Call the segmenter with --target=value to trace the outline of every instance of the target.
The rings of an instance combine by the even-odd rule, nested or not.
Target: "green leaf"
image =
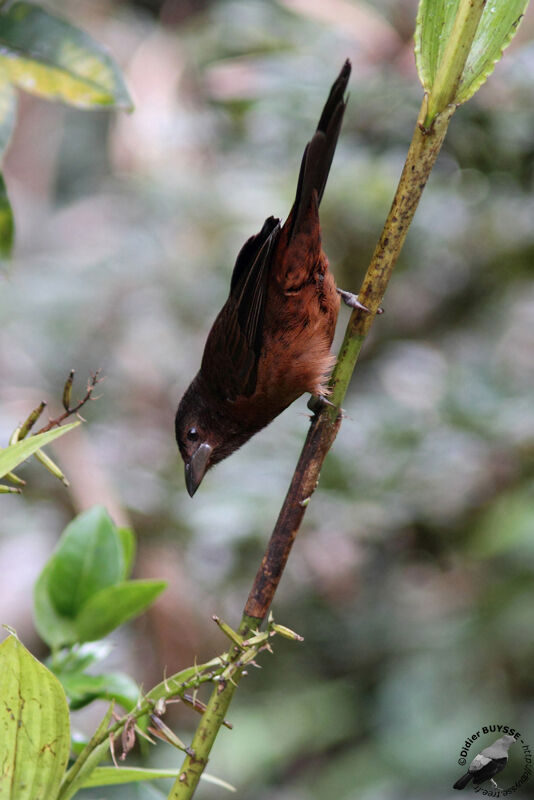
[[[439,65],[442,59],[446,44],[449,40],[453,24],[458,8],[459,0],[453,0],[452,4],[444,0],[420,0],[417,17],[415,35],[415,52],[416,64],[420,80],[426,92],[431,92]]]
[[[165,769],[147,769],[135,767],[96,767],[88,778],[83,783],[84,788],[91,787],[118,785],[164,778],[170,778],[174,779],[179,775],[179,770]]]
[[[51,599],[49,585],[53,565],[50,561],[42,571],[34,587],[34,620],[37,631],[43,640],[54,650],[64,645],[74,644],[77,640],[77,633],[73,619],[59,614],[55,608]]]
[[[476,13],[472,0],[420,0],[415,36],[415,53],[418,72],[425,91],[430,92],[430,104],[442,76],[442,71],[447,68],[446,60],[450,59],[449,67],[457,56],[461,65],[460,73],[456,75],[454,69],[450,72],[448,86],[439,87],[444,103],[437,103],[436,111],[442,111],[444,106],[450,103],[458,105],[468,100],[487,79],[515,34],[529,0],[489,0],[485,4],[480,0],[476,4],[484,6],[479,23],[475,18],[476,31],[473,40],[465,42],[469,50],[463,64],[461,55],[462,41],[453,42],[454,34],[462,35],[462,31],[457,27],[453,30],[457,16],[463,14],[469,28],[469,16]],[[456,45],[456,53],[452,52]]]
[[[69,648],[66,648],[54,654],[53,664],[51,668],[54,674],[74,672],[81,673],[94,663],[104,660],[108,656],[112,649],[111,643],[100,640]]]
[[[105,758],[109,748],[109,741],[107,735],[102,742],[102,736],[108,729],[113,713],[113,702],[108,709],[97,729],[74,763],[65,774],[57,800],[70,800],[83,785],[98,764]]]
[[[16,120],[16,93],[10,81],[6,70],[2,68],[0,71],[0,161],[2,160],[11,138]]]
[[[51,800],[56,797],[67,764],[70,743],[69,716],[66,698],[63,689],[55,676],[33,657],[14,635],[10,635],[0,646],[0,745],[2,756],[0,774],[0,796],[10,800]]]
[[[495,66],[501,58],[504,50],[508,47],[516,33],[528,4],[529,0],[488,0],[483,13],[466,65],[456,101],[460,104],[466,102],[480,87],[494,70]]]
[[[119,583],[104,589],[91,597],[85,604],[75,619],[75,623],[79,642],[90,641],[101,638],[129,619],[142,613],[166,587],[165,581],[145,580],[138,580]]]
[[[84,673],[74,673],[70,672],[56,674],[66,692],[71,710],[76,710],[88,704],[96,699],[114,700],[129,712],[134,707],[139,698],[140,692],[138,685],[134,680],[124,673],[110,673],[98,675],[88,675]]]
[[[96,767],[83,785],[85,787],[91,787],[126,784],[126,783],[146,781],[164,778],[170,778],[175,779],[179,774],[179,770],[161,769],[146,769],[134,767],[125,768],[121,767]],[[201,777],[204,781],[214,784],[231,792],[235,792],[236,788],[227,782],[208,774],[203,773]]]
[[[51,99],[58,99],[70,104],[84,108],[110,106],[131,109],[132,103],[118,67],[105,50],[86,33],[63,19],[53,15],[38,6],[25,2],[16,2],[0,15],[0,61],[14,84],[27,91]]]
[[[10,257],[13,248],[15,228],[13,213],[3,176],[0,172],[0,259],[5,259]]]
[[[3,67],[0,71],[0,163],[1,163],[11,138],[16,120],[16,93]],[[5,183],[3,176],[0,173],[0,259],[8,258],[11,254],[14,240],[14,218]]]
[[[21,441],[4,449],[0,449],[0,478],[4,476],[28,458],[37,450],[73,429],[82,423],[76,422],[37,435],[28,437]]]
[[[122,577],[125,581],[130,575],[132,570],[136,552],[136,543],[134,531],[129,527],[117,527],[117,533],[120,539],[124,558],[124,569]]]
[[[96,506],[79,515],[65,528],[51,561],[52,566],[50,575],[49,588],[52,603],[57,612],[68,617],[75,617],[87,600],[102,589],[118,582],[122,577],[124,569],[123,549],[116,528],[104,507]]]

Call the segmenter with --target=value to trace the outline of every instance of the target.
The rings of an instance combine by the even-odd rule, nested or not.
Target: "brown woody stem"
[[[286,497],[257,574],[244,610],[244,614],[256,620],[258,626],[267,614],[277,588],[310,499],[318,483],[321,466],[336,436],[341,424],[342,414],[337,408],[334,422],[324,413],[313,417],[304,446],[302,450]]]

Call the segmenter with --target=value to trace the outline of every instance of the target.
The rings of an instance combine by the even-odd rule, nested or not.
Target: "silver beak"
[[[185,482],[188,493],[192,497],[198,488],[206,472],[210,456],[213,450],[212,446],[206,443],[202,443],[192,456],[189,463],[185,463]]]

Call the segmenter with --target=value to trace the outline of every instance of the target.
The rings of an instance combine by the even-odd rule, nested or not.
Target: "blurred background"
[[[306,434],[308,415],[305,397],[207,477],[193,501],[186,493],[172,425],[178,400],[198,367],[207,331],[226,296],[236,253],[271,213],[284,218],[292,203],[302,151],[316,124],[330,86],[347,56],[353,61],[349,107],[321,210],[324,244],[339,286],[357,291],[394,194],[422,97],[412,54],[416,0],[201,0],[60,0],[49,4],[108,47],[122,67],[136,107],[133,115],[78,111],[21,94],[18,123],[4,170],[17,224],[16,256],[0,277],[0,442],[43,397],[59,413],[62,385],[73,366],[81,394],[89,372],[102,368],[101,398],[86,409],[87,424],[52,449],[72,483],[70,491],[33,462],[20,471],[29,483],[23,497],[2,496],[0,517],[0,615],[37,655],[46,656],[31,619],[32,585],[66,523],[81,509],[102,502],[117,522],[130,521],[140,537],[136,577],[166,577],[170,586],[148,615],[115,635],[111,667],[131,673],[146,689],[167,674],[224,650],[226,642],[209,618],[214,612],[236,625]],[[305,636],[304,644],[277,640],[276,652],[242,684],[231,710],[234,731],[221,730],[209,771],[237,785],[239,800],[377,800],[452,797],[463,740],[484,724],[511,724],[534,745],[534,489],[534,281],[534,11],[530,9],[514,42],[486,86],[456,114],[384,302],[386,313],[375,322],[346,401],[346,420],[325,466],[274,606],[276,618]],[[160,786],[86,791],[84,798],[100,799],[163,797]],[[198,722],[193,712],[170,707],[168,718],[185,739]],[[179,766],[179,754],[161,742],[150,756],[152,765]],[[89,732],[97,716],[74,714],[74,724]],[[521,773],[521,754],[511,749],[510,776]],[[199,799],[225,796],[219,788],[200,786]],[[349,314],[341,309],[338,340]],[[521,794],[534,797],[534,778]]]

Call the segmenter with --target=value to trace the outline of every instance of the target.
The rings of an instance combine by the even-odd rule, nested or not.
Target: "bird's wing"
[[[206,370],[208,365],[217,364],[216,374],[211,374],[210,379],[224,396],[233,401],[237,396],[251,396],[255,390],[257,378],[257,367],[262,347],[264,315],[270,269],[280,230],[280,221],[270,216],[266,221],[261,231],[245,243],[237,258],[231,282],[230,295],[213,326],[206,344],[202,369]]]
[[[480,753],[474,758],[469,767],[469,772],[472,773],[480,771],[484,767],[493,759],[487,757]]]
[[[280,220],[271,216],[266,219],[259,233],[252,236],[247,240],[241,249],[237,257],[233,271],[231,280],[230,291],[231,295],[238,291],[239,287],[249,274],[263,246],[279,224]]]

